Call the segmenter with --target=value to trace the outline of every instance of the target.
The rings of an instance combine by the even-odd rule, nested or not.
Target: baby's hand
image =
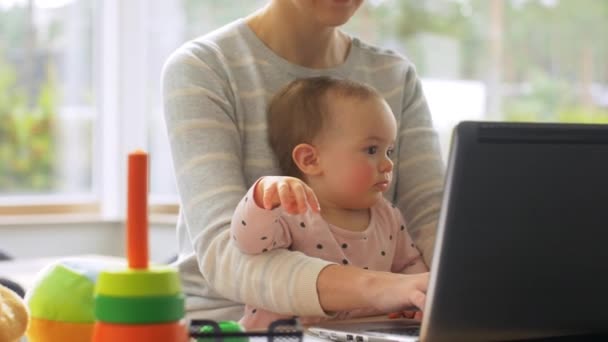
[[[307,208],[307,203],[315,213],[320,211],[319,203],[313,191],[309,186],[299,179],[293,177],[277,176],[268,176],[261,179],[258,183],[254,192],[254,200],[259,206],[269,210],[281,205],[288,214],[301,214],[306,212]]]

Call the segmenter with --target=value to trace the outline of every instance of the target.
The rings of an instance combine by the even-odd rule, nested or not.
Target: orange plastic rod
[[[148,157],[147,153],[141,150],[137,150],[129,154],[128,160],[127,229],[127,252],[128,266],[133,269],[148,269],[148,201],[147,197],[148,193]]]

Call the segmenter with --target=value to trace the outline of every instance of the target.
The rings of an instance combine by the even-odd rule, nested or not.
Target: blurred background
[[[119,220],[123,217],[125,156],[133,148],[145,148],[151,156],[151,208],[153,213],[176,215],[178,203],[161,106],[160,75],[163,63],[170,53],[184,42],[213,30],[262,6],[266,1],[254,0],[0,0],[0,215],[77,213],[97,215],[104,220]],[[344,30],[368,43],[392,49],[408,57],[417,67],[441,141],[443,156],[447,156],[451,128],[464,119],[487,120],[608,123],[608,0],[368,0]]]

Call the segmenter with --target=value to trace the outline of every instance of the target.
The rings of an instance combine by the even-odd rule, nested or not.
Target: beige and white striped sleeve
[[[202,46],[176,52],[168,59],[163,71],[162,86],[165,116],[181,205],[201,273],[210,286],[224,297],[236,302],[245,303],[279,313],[290,313],[296,315],[325,316],[319,302],[316,285],[318,275],[328,262],[285,250],[278,250],[254,256],[242,254],[230,241],[230,222],[234,211],[247,189],[243,172],[242,137],[236,118],[235,97],[225,63],[217,50]]]
[[[437,134],[433,127],[431,116],[420,82],[412,65],[407,70],[404,93],[403,104],[398,135],[398,143],[399,163],[395,167],[398,181],[395,197],[395,203],[401,210],[406,220],[408,229],[415,243],[422,253],[426,264],[430,266],[432,258],[437,225],[442,197],[444,168],[441,157]]]

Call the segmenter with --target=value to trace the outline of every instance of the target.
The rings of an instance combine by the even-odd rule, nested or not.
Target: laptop
[[[608,125],[484,122],[462,122],[454,129],[446,176],[444,196],[439,221],[426,305],[421,325],[411,320],[394,320],[384,319],[354,323],[328,322],[310,328],[309,332],[328,339],[351,342],[402,341],[480,341],[512,340],[608,332]]]

